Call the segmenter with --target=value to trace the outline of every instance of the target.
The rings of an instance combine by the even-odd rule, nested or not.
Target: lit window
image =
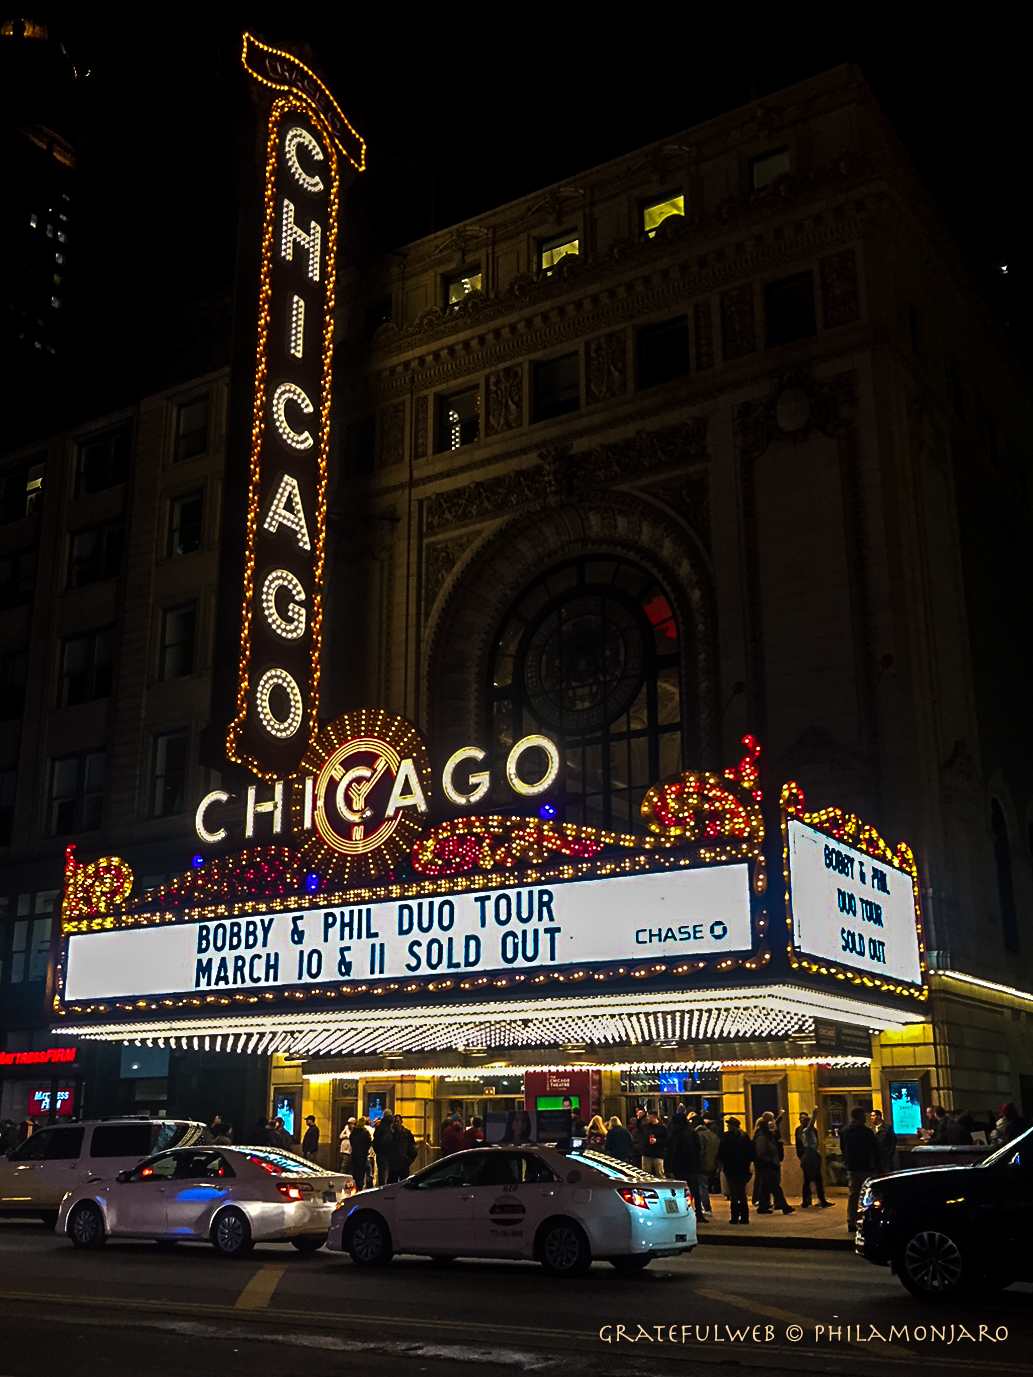
[[[42,497],[42,489],[45,464],[41,462],[30,462],[9,468],[0,475],[0,525],[18,521],[38,510]]]
[[[102,491],[126,481],[130,468],[132,444],[132,432],[130,427],[126,426],[80,443],[78,449],[77,480],[77,496],[89,495]]]
[[[202,542],[203,492],[199,490],[177,496],[171,499],[169,513],[169,528],[167,554],[172,557],[185,555],[199,550]]]
[[[659,225],[669,217],[674,216],[684,217],[685,211],[683,194],[677,194],[643,206],[642,211],[642,227],[646,236],[650,238],[654,236]]]
[[[578,410],[581,404],[579,358],[577,352],[535,364],[534,369],[534,420],[540,421]]]
[[[770,185],[779,177],[790,171],[790,153],[787,146],[770,151],[751,160],[750,164],[751,186],[753,190],[760,190]]]
[[[52,764],[48,822],[50,836],[64,836],[78,832],[95,830],[100,827],[105,771],[105,756],[103,751],[90,751],[55,759]]]
[[[480,393],[479,388],[475,388],[440,398],[439,433],[438,451],[454,450],[479,439],[479,415]]]
[[[66,707],[110,696],[112,687],[116,647],[116,632],[112,626],[68,638],[63,642],[61,660],[61,674],[57,706]]]
[[[540,259],[540,269],[545,273],[551,272],[558,262],[568,255],[579,255],[579,240],[575,233],[569,232],[555,238],[541,242],[539,247]]]
[[[160,668],[160,678],[165,681],[183,677],[193,672],[195,653],[196,602],[189,602],[165,609],[163,614]]]
[[[172,816],[183,812],[185,807],[188,735],[186,729],[157,735],[154,740],[154,761],[151,812],[154,817]]]
[[[479,265],[464,269],[460,273],[447,278],[445,282],[445,298],[446,306],[454,306],[460,302],[473,291],[482,291],[482,274]]]
[[[209,398],[206,396],[177,407],[175,460],[179,461],[203,455],[208,449]]]

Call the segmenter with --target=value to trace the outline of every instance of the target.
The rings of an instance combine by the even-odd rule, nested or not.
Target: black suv
[[[1004,1288],[1017,1280],[1033,1280],[1033,1132],[1032,1128],[977,1164],[919,1169],[867,1181],[864,1187],[856,1234],[856,1251],[875,1264],[890,1265],[908,1291],[922,1299],[947,1301],[975,1291]]]

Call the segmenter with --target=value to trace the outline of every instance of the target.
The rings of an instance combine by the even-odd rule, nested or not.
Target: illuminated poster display
[[[787,821],[788,872],[793,944],[800,953],[887,983],[922,984],[922,967],[918,929],[916,924],[917,876],[897,866],[891,853],[875,856],[791,816]]]
[[[450,894],[342,907],[322,907],[70,936],[64,998],[71,1002],[134,996],[360,983],[374,977],[399,978],[456,972],[467,974],[661,958],[706,958],[750,951],[751,927],[748,865],[730,865]]]

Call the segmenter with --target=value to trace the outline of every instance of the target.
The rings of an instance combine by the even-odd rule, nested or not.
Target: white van
[[[6,1158],[0,1156],[0,1213],[32,1214],[52,1225],[56,1222],[58,1208],[65,1193],[95,1179],[109,1179],[162,1149],[212,1141],[207,1126],[194,1120],[135,1118],[114,1118],[53,1125],[38,1129]]]

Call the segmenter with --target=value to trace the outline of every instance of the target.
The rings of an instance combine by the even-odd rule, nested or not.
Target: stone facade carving
[[[754,311],[754,291],[752,282],[724,291],[720,295],[720,306],[723,360],[728,361],[753,353],[756,348],[756,337]]]
[[[697,371],[703,371],[712,367],[714,362],[714,348],[712,307],[709,299],[703,299],[694,304],[693,310],[695,345],[695,366]]]
[[[748,462],[759,458],[774,439],[786,443],[798,443],[808,439],[816,430],[835,438],[845,435],[853,423],[855,408],[854,382],[852,374],[844,373],[818,381],[805,374],[792,374],[781,378],[777,393],[765,400],[742,403],[735,411],[741,458]]]
[[[569,445],[542,451],[536,465],[435,494],[428,499],[426,510],[428,534],[472,521],[495,517],[518,507],[571,499],[578,494],[616,485],[668,468],[707,459],[707,418],[698,416],[662,431],[639,431],[635,435],[572,455]]]
[[[475,537],[467,535],[445,540],[428,543],[425,549],[424,580],[424,616],[427,617],[441,589],[453,571],[463,554],[469,547]]]
[[[382,467],[387,467],[404,461],[405,431],[405,404],[400,401],[383,408],[381,415],[380,448],[380,462]]]
[[[627,389],[627,345],[625,331],[614,331],[588,340],[586,351],[586,378],[587,400],[589,404],[605,401],[623,395]]]
[[[486,435],[491,436],[520,427],[523,423],[523,369],[519,363],[488,375]]]
[[[420,395],[415,402],[415,458],[420,459],[425,457],[428,453],[428,430],[429,400],[426,395]]]
[[[824,326],[829,329],[857,321],[860,316],[859,294],[856,255],[852,247],[835,254],[819,258],[819,270]]]
[[[658,500],[668,509],[677,513],[698,534],[705,545],[710,547],[710,485],[708,473],[704,472],[685,475],[671,482],[651,485],[645,491],[649,496]]]

